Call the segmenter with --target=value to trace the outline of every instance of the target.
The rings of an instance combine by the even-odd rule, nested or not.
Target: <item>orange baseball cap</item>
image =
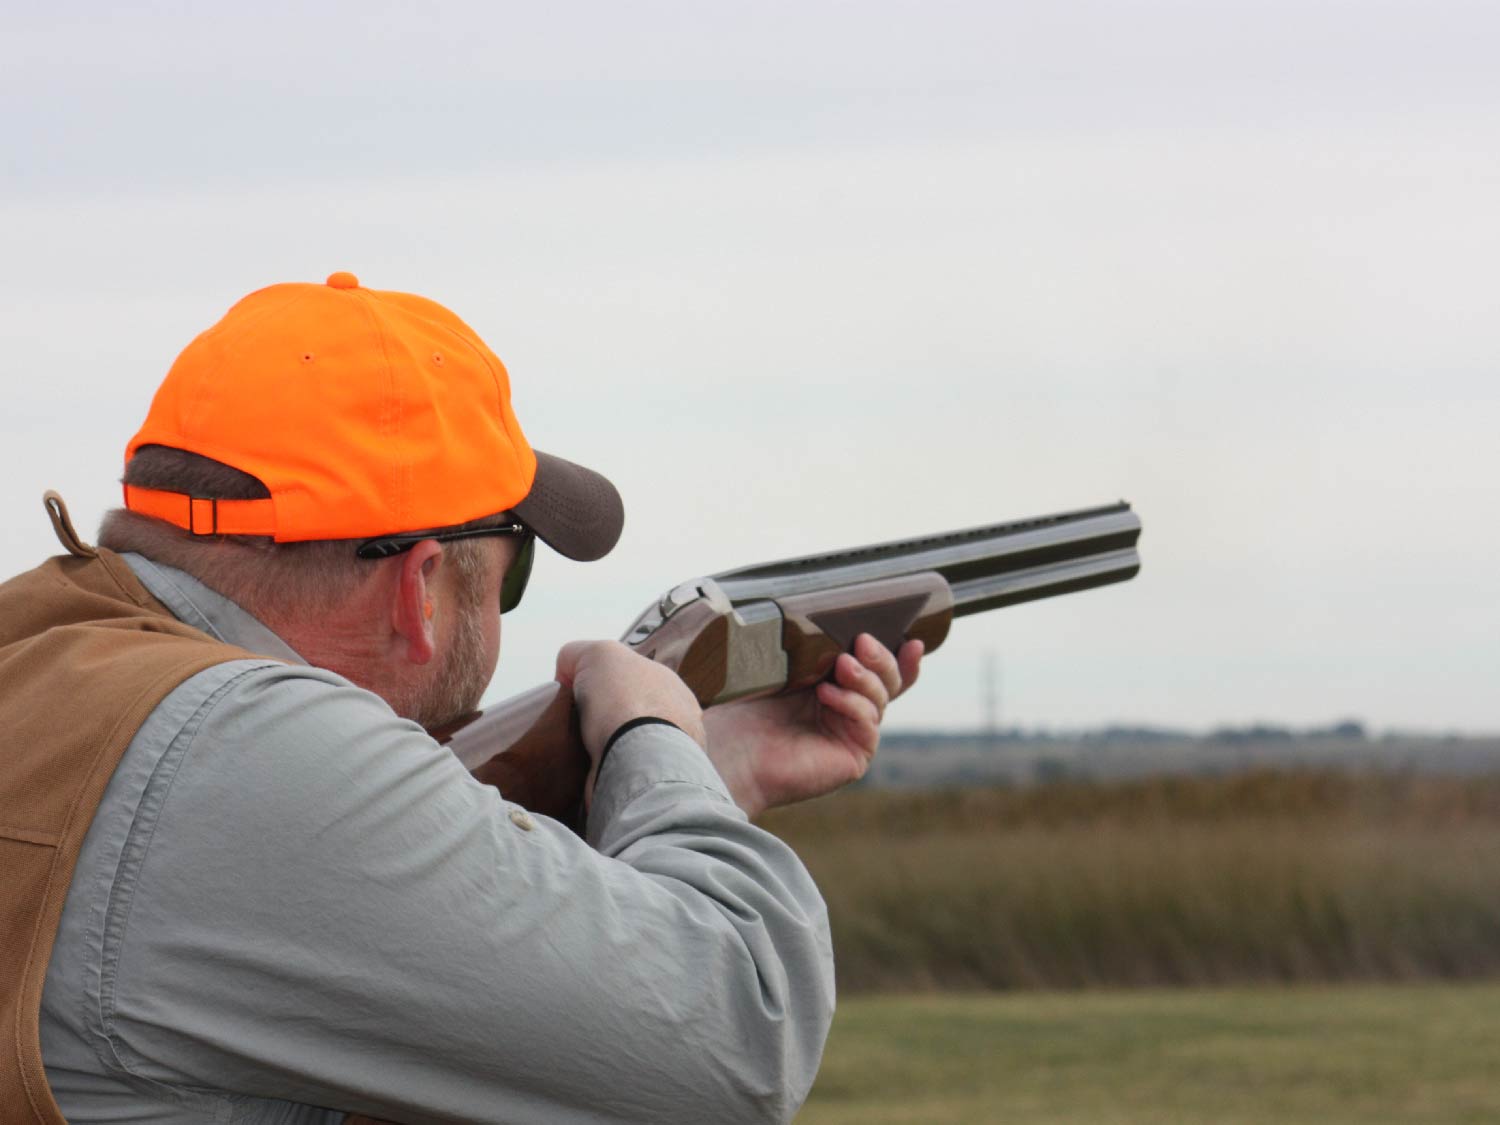
[[[351,273],[338,272],[320,284],[284,283],[250,293],[182,351],[157,391],[144,424],[127,446],[126,462],[144,445],[171,446],[222,462],[261,480],[271,495],[259,500],[215,500],[126,485],[126,507],[200,534],[268,535],[279,542],[373,537],[448,526],[509,510],[558,552],[575,559],[596,560],[614,547],[623,526],[623,507],[615,486],[596,472],[531,448],[512,411],[508,373],[502,363],[465,323],[441,305],[411,294],[365,289]]]

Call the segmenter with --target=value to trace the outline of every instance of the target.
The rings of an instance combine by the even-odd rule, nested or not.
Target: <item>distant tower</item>
[[[1000,670],[999,661],[995,650],[987,649],[983,664],[982,688],[984,715],[984,732],[985,742],[990,750],[998,749],[999,739],[1000,697]]]

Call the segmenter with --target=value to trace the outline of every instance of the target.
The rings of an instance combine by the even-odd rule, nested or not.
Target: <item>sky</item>
[[[58,487],[87,532],[117,500],[121,453],[176,352],[250,289],[349,269],[372,287],[416,291],[453,307],[508,364],[517,412],[534,445],[605,471],[625,494],[628,526],[617,552],[595,565],[542,556],[525,607],[508,617],[494,700],[550,677],[554,650],[573,636],[616,636],[660,592],[690,577],[787,556],[1126,500],[1142,515],[1142,575],[1128,584],[963,619],[889,718],[892,726],[969,728],[983,721],[986,668],[998,668],[1001,723],[1064,729],[1108,723],[1312,725],[1354,716],[1379,729],[1500,732],[1500,440],[1500,10],[1488,3],[1231,0],[1010,3],[657,3],[74,4],[0,7],[0,506],[0,574],[22,571],[56,550],[39,495]]]

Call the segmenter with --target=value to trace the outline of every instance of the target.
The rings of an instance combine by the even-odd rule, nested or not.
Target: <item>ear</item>
[[[430,661],[435,653],[434,606],[435,591],[433,580],[442,562],[443,548],[436,540],[428,539],[419,543],[393,560],[400,564],[391,606],[393,631],[404,642],[406,659],[412,664],[424,664]]]

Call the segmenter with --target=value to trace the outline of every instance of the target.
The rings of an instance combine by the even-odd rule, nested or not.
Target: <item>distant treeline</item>
[[[1261,769],[1332,769],[1464,776],[1500,771],[1500,737],[1386,733],[1372,734],[1363,723],[1351,719],[1319,727],[1301,729],[1270,724],[1223,727],[1203,735],[1158,727],[1114,726],[1074,732],[1029,731],[973,732],[893,732],[886,735],[866,782],[872,786],[919,787],[1047,783],[1065,779],[1105,781],[1182,774],[1215,775]]]
[[[830,904],[840,984],[845,990],[1057,988],[1290,981],[1446,979],[1500,975],[1500,777],[1452,778],[1331,772],[1263,771],[1216,778],[1174,777],[1104,784],[1071,782],[1026,787],[931,791],[862,790],[770,814],[764,821],[804,857]]]
[[[1240,726],[1221,726],[1204,733],[1175,728],[1116,724],[1071,731],[1055,731],[1044,728],[1005,727],[989,732],[980,730],[944,731],[910,729],[890,731],[886,736],[888,743],[899,745],[946,743],[968,743],[991,740],[1004,743],[1120,743],[1143,744],[1203,741],[1231,743],[1314,741],[1330,740],[1367,741],[1374,737],[1362,720],[1348,719],[1326,725],[1301,728],[1268,723],[1257,723]],[[1406,738],[1411,735],[1392,733],[1381,737]]]

